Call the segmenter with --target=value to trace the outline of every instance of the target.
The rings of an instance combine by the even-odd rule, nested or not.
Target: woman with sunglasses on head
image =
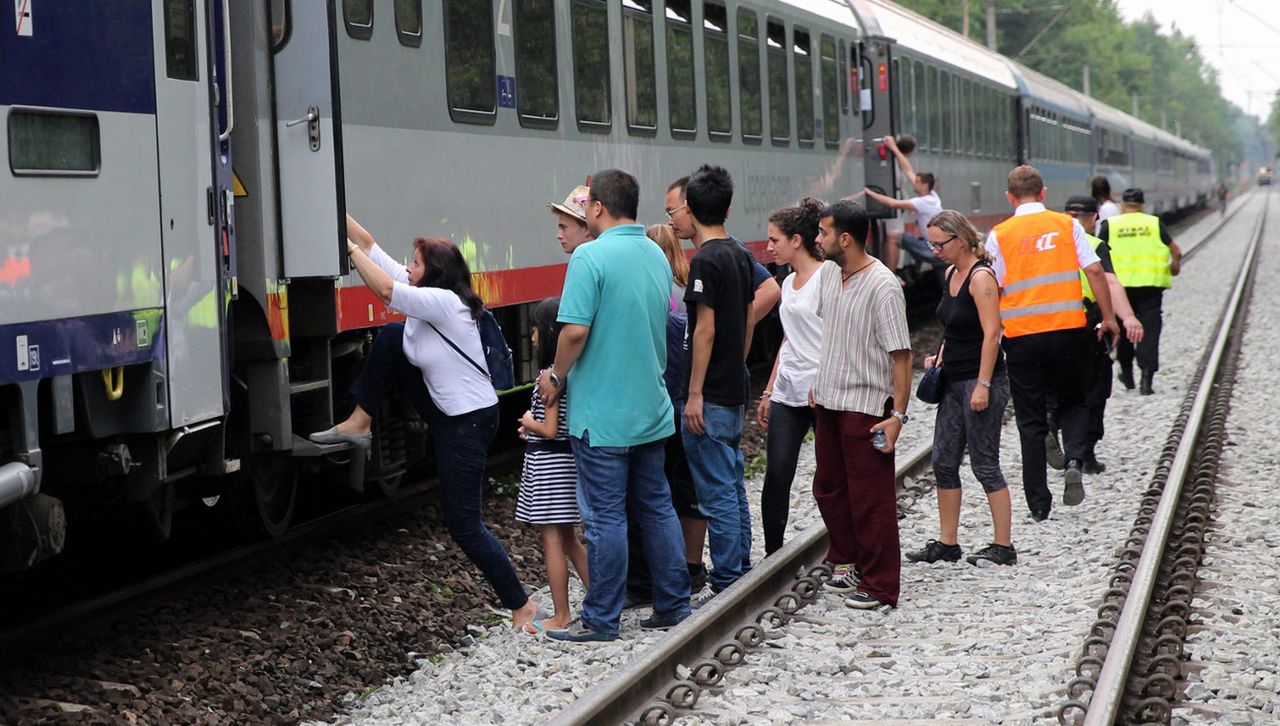
[[[767,466],[761,496],[761,517],[767,555],[782,547],[790,505],[790,493],[797,466],[799,450],[805,436],[814,425],[814,412],[807,401],[816,376],[822,341],[821,321],[817,315],[819,284],[815,274],[822,265],[822,252],[816,240],[823,203],[807,197],[797,206],[775,210],[768,218],[768,248],[780,265],[789,265],[793,271],[782,283],[780,313],[784,335],[773,369],[757,408],[757,420],[767,432],[766,451]]]
[[[960,212],[944,210],[931,219],[927,229],[929,246],[948,268],[937,315],[943,327],[943,344],[936,357],[927,358],[925,365],[943,365],[944,393],[937,410],[932,461],[936,481],[940,522],[939,539],[929,541],[924,548],[906,553],[907,559],[914,562],[958,561],[963,554],[957,540],[961,498],[960,465],[967,447],[973,472],[987,494],[994,527],[994,542],[966,558],[972,564],[1015,564],[1017,556],[1011,541],[1011,503],[1007,483],[1000,470],[1000,439],[1004,411],[1011,395],[1000,346],[1001,328],[999,305],[1000,292],[980,234]]]

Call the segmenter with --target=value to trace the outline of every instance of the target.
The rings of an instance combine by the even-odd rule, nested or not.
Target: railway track
[[[1235,285],[1222,314],[1217,336],[1205,355],[1197,385],[1188,392],[1106,592],[1077,666],[1077,676],[1068,686],[1069,699],[1057,711],[1061,724],[1103,726],[1115,723],[1168,723],[1179,692],[1185,642],[1215,493],[1221,456],[1227,443],[1226,425],[1238,364],[1243,333],[1268,212],[1264,203]]]
[[[643,654],[615,672],[609,680],[586,692],[552,721],[559,726],[595,723],[668,723],[680,717],[696,715],[699,701],[709,694],[722,702],[738,695],[737,685],[779,678],[775,669],[762,668],[764,675],[730,678],[735,667],[750,670],[749,656],[777,653],[771,641],[785,641],[790,624],[812,632],[825,629],[821,614],[810,619],[802,612],[807,605],[822,601],[823,585],[831,573],[821,562],[828,542],[824,525],[814,525],[755,568],[749,574]],[[904,650],[938,647],[920,659],[931,664],[922,675],[925,680],[948,678],[954,662],[972,648],[974,639],[1007,637],[1000,623],[977,622],[950,632],[923,613],[920,618],[882,628],[883,637],[863,644],[871,649],[861,666],[847,662],[818,665],[818,673],[828,678],[843,674],[853,681],[875,682],[881,661],[891,664]],[[881,703],[914,706],[921,723],[944,710],[961,723],[989,723],[1002,678],[1046,677],[1050,674],[1024,671],[1018,655],[971,657],[974,677],[989,684],[992,694],[980,689],[955,700],[864,687],[859,703],[874,706]],[[926,443],[903,457],[898,468],[900,518],[925,491],[918,482],[929,461],[931,446]],[[1184,436],[1175,431],[1170,441],[1186,443],[1165,455],[1157,469],[1158,474],[1198,472],[1204,479],[1209,465],[1191,459],[1194,435]],[[1265,207],[1254,227],[1253,239],[1229,309],[1237,311],[1265,219]],[[816,699],[799,684],[786,690],[799,710],[768,713],[767,718],[801,716],[801,720],[818,716],[801,703]],[[1247,206],[1242,202],[1186,251],[1189,258],[1205,248]],[[1201,368],[1216,371],[1231,327],[1225,317],[1213,350]],[[1184,410],[1209,407],[1208,391],[1215,390],[1212,375],[1195,388]],[[969,603],[977,609],[1002,612],[1001,584],[988,592],[993,601]],[[1079,708],[1083,680],[1070,683],[1070,692],[1078,697],[1058,710],[1067,714]],[[1047,717],[1053,709],[1043,708],[1012,714],[1016,718]],[[1111,649],[1118,654],[1141,639],[1132,635],[1132,640],[1117,641]],[[867,718],[882,723],[917,723],[916,718],[895,719]],[[1047,700],[1062,689],[1051,685],[1041,696]],[[1203,517],[1203,492],[1199,490],[1197,512]],[[965,603],[944,602],[936,606],[963,608]],[[1100,682],[1099,688],[1115,689],[1110,679]],[[957,656],[944,652],[952,645],[960,650]],[[1103,699],[1095,696],[1093,702],[1103,709]],[[1026,618],[1033,622],[1038,614],[1029,611]],[[836,670],[823,674],[828,665]]]

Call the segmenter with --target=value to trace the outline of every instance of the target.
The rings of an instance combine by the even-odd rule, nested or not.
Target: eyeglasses
[[[664,210],[668,218],[673,218],[674,214],[679,211],[687,207],[687,202],[679,207],[672,209],[666,209]]]
[[[936,253],[942,251],[945,246],[950,242],[958,238],[956,235],[952,235],[952,236],[945,240],[939,243],[928,242],[929,247],[933,249]]]

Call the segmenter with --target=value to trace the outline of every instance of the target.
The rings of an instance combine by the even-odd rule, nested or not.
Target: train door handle
[[[320,114],[317,106],[311,104],[306,115],[302,117],[285,123],[286,128],[290,128],[305,123],[307,124],[309,143],[312,151],[319,151],[320,147]]]

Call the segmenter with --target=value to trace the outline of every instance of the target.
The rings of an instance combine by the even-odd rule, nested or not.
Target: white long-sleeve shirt
[[[368,257],[394,279],[390,307],[406,316],[403,350],[408,360],[422,371],[425,383],[435,405],[446,415],[455,416],[497,404],[497,397],[490,380],[448,345],[428,323],[432,324],[481,367],[486,365],[477,325],[468,307],[455,292],[435,287],[416,287],[408,284],[408,270],[374,243]]]

